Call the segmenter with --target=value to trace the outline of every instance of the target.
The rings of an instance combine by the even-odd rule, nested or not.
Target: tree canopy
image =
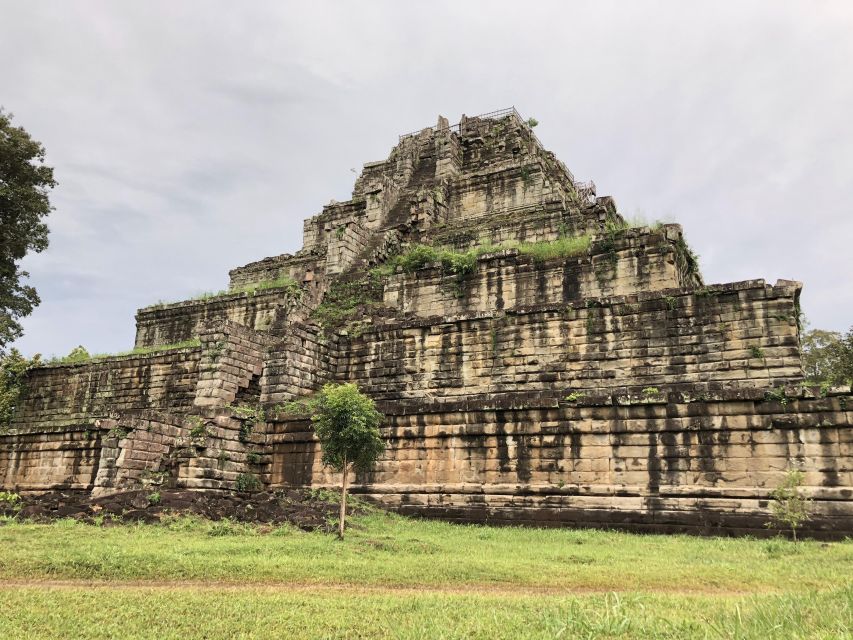
[[[12,124],[12,116],[0,109],[0,351],[22,334],[19,319],[31,313],[40,300],[34,287],[25,284],[28,273],[20,269],[19,262],[29,251],[42,252],[48,245],[48,228],[43,219],[52,211],[48,196],[50,189],[56,185],[52,168],[44,165],[45,151],[40,143],[32,139],[27,131]]]
[[[802,357],[804,373],[807,380],[814,383],[832,385],[850,384],[853,379],[853,326],[845,334],[818,329],[804,331],[801,337]]]

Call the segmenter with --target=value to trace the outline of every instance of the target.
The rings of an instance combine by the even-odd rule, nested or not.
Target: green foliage
[[[210,300],[226,296],[240,294],[246,294],[249,296],[253,296],[259,293],[274,289],[284,289],[286,294],[296,298],[301,297],[303,289],[294,279],[286,275],[274,279],[266,280],[224,290],[204,292],[190,298],[191,301],[199,301]],[[185,302],[185,300],[170,302],[159,302],[147,308],[157,308]]]
[[[339,327],[357,319],[363,318],[372,308],[381,305],[383,288],[381,280],[381,274],[378,270],[374,269],[369,276],[359,280],[333,280],[324,296],[323,300],[313,312],[313,318],[322,326],[327,329]]]
[[[189,434],[192,439],[201,439],[205,438],[209,435],[206,424],[202,418],[198,416],[191,416],[187,419],[194,425],[190,428],[190,432]]]
[[[161,500],[161,495],[159,491],[155,491],[148,495],[148,500],[149,504],[153,506],[160,504]]]
[[[568,402],[576,402],[585,396],[583,392],[575,391],[568,394],[564,399]]]
[[[659,395],[660,391],[657,387],[650,387],[652,386],[642,389],[642,394],[647,397],[651,397]]]
[[[591,237],[586,235],[571,237],[562,237],[555,240],[532,243],[521,243],[516,247],[521,255],[529,255],[536,261],[542,262],[550,260],[572,258],[588,252],[591,242]]]
[[[62,359],[62,364],[72,364],[87,361],[91,359],[91,356],[85,347],[78,345],[77,347],[73,348],[69,354]]]
[[[400,266],[406,273],[411,273],[430,265],[437,264],[441,269],[443,273],[450,274],[462,278],[474,270],[478,257],[488,251],[481,247],[464,252],[460,252],[444,247],[436,247],[417,243],[404,253],[394,257],[390,262],[395,266]]]
[[[77,346],[67,355],[63,357],[54,357],[47,360],[42,364],[51,365],[66,365],[79,364],[111,358],[134,356],[142,356],[154,354],[169,350],[188,348],[195,348],[200,346],[200,339],[196,337],[182,342],[165,345],[159,345],[135,348],[131,350],[112,354],[91,354],[81,345]]]
[[[246,462],[251,465],[256,465],[260,464],[262,458],[260,454],[253,451],[246,454]]]
[[[531,638],[649,640],[831,640],[849,638],[853,589],[850,585],[853,540],[830,542],[640,534],[587,529],[473,526],[375,512],[352,517],[356,524],[343,544],[324,533],[273,529],[226,520],[213,522],[191,517],[167,518],[160,524],[126,524],[101,528],[70,521],[52,524],[4,522],[0,576],[6,583],[0,637],[101,638],[289,637],[296,638]],[[47,589],[43,581],[62,585]]]
[[[762,348],[757,345],[752,345],[749,349],[751,358],[759,359],[764,358],[764,352]]]
[[[129,427],[118,425],[109,430],[107,434],[108,438],[124,439],[132,431]]]
[[[694,278],[700,278],[700,273],[699,256],[687,243],[683,236],[680,236],[676,244],[676,252],[683,262],[684,266],[685,274],[689,279]]]
[[[26,372],[31,368],[42,363],[38,354],[31,359],[25,358],[18,350],[13,348],[6,354],[0,354],[0,430],[7,428],[13,419],[19,400],[24,388]]]
[[[53,209],[49,201],[49,190],[56,186],[52,169],[44,164],[45,150],[40,143],[32,139],[26,130],[12,125],[12,115],[0,109],[0,354],[7,345],[22,335],[23,330],[19,320],[30,314],[41,301],[34,287],[24,284],[29,274],[19,268],[19,262],[30,252],[41,252],[48,247],[48,228],[44,219]]]
[[[520,255],[530,256],[537,261],[572,258],[585,253],[589,250],[591,238],[588,234],[574,237],[560,237],[552,241],[519,243],[514,241],[508,241],[496,245],[487,240],[466,251],[457,251],[449,247],[418,244],[412,246],[407,251],[392,258],[379,270],[375,270],[381,275],[390,275],[399,265],[405,273],[411,273],[428,266],[437,265],[444,274],[456,276],[457,281],[461,281],[476,268],[478,258],[485,255],[509,249],[516,249]]]
[[[772,388],[765,392],[765,399],[768,400],[778,402],[785,408],[786,408],[790,400],[786,392],[784,387],[778,387],[776,388]]]
[[[241,422],[241,424],[238,435],[238,440],[245,445],[249,440],[256,424],[261,423],[265,421],[265,413],[263,408],[259,405],[241,405],[239,406],[230,406],[233,412],[237,415]]]
[[[772,500],[770,505],[773,522],[767,523],[770,527],[775,523],[781,526],[786,526],[790,528],[793,540],[797,541],[797,530],[802,524],[810,519],[811,500],[802,495],[801,488],[804,483],[804,473],[800,469],[790,468],[787,472],[782,484],[771,493]]]
[[[18,512],[22,507],[22,500],[19,494],[12,492],[0,491],[0,511],[7,511]]]
[[[825,384],[829,386],[848,384],[853,383],[853,326],[844,334],[831,331],[816,329],[805,331],[801,334],[801,347],[803,368],[806,379],[810,382],[816,384]]]
[[[261,482],[255,474],[249,473],[241,473],[236,477],[235,486],[236,491],[241,492],[253,492],[261,490]]]
[[[300,398],[286,403],[282,406],[277,407],[287,413],[306,417],[310,416],[313,412],[318,399],[315,395]]]
[[[342,472],[351,465],[357,470],[366,471],[370,469],[384,450],[384,444],[378,427],[383,416],[376,410],[373,400],[361,393],[355,384],[326,384],[316,399],[312,419],[315,433],[321,442],[323,463],[338,472]]]
[[[534,128],[539,124],[539,121],[534,118],[530,117],[526,122],[526,123],[529,127]]]
[[[213,522],[207,530],[207,535],[211,537],[221,537],[240,536],[255,535],[256,531],[251,525],[244,523],[237,522],[229,518],[223,518],[223,519]]]

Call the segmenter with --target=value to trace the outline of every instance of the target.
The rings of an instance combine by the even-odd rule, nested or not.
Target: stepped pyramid
[[[327,382],[354,381],[377,402],[385,417],[386,453],[374,471],[358,476],[352,490],[399,512],[459,520],[700,532],[765,532],[769,495],[792,465],[802,466],[814,505],[811,533],[828,537],[853,534],[853,405],[849,388],[819,391],[804,386],[800,359],[798,282],[754,280],[706,286],[679,224],[631,228],[610,197],[598,197],[593,182],[581,182],[548,150],[514,108],[450,122],[441,116],[435,126],[401,136],[386,160],[366,163],[347,202],[333,202],[303,224],[303,246],[296,254],[271,257],[231,270],[228,293],[138,310],[135,350],[123,355],[32,368],[12,425],[0,437],[0,483],[17,491],[75,490],[102,494],[147,485],[211,491],[337,486],[338,477],[323,467],[309,420],[286,404],[312,394]]]

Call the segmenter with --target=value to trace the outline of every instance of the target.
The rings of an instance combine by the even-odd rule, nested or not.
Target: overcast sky
[[[108,2],[0,0],[0,103],[46,148],[60,186],[54,191],[49,250],[24,261],[43,303],[24,324],[23,352],[63,355],[80,343],[95,353],[132,348],[135,309],[160,300],[171,301],[226,287],[229,268],[300,248],[302,221],[332,199],[347,200],[362,163],[385,158],[400,134],[433,124],[440,113],[452,120],[513,105],[540,122],[536,135],[581,179],[595,180],[599,195],[612,194],[624,215],[680,222],[697,253],[707,282],[786,278],[804,281],[803,307],[813,326],[841,330],[853,323],[853,1],[581,2],[318,2]]]

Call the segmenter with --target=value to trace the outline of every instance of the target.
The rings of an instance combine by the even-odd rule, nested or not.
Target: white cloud
[[[0,56],[15,63],[0,66],[3,105],[45,146],[58,178],[50,250],[25,260],[44,301],[26,324],[23,350],[63,353],[81,342],[94,351],[122,350],[132,344],[134,308],[159,299],[176,299],[225,285],[229,267],[299,248],[302,221],[330,200],[347,198],[354,180],[350,168],[385,157],[400,133],[432,124],[439,113],[455,118],[512,105],[540,120],[539,136],[580,178],[596,180],[600,193],[612,193],[624,211],[680,220],[701,255],[707,280],[791,277],[805,281],[803,307],[815,325],[841,330],[853,323],[853,294],[846,278],[852,269],[853,135],[853,85],[847,77],[853,54],[853,11],[849,2],[540,2],[523,5],[516,2],[264,2],[26,3],[0,0]]]

